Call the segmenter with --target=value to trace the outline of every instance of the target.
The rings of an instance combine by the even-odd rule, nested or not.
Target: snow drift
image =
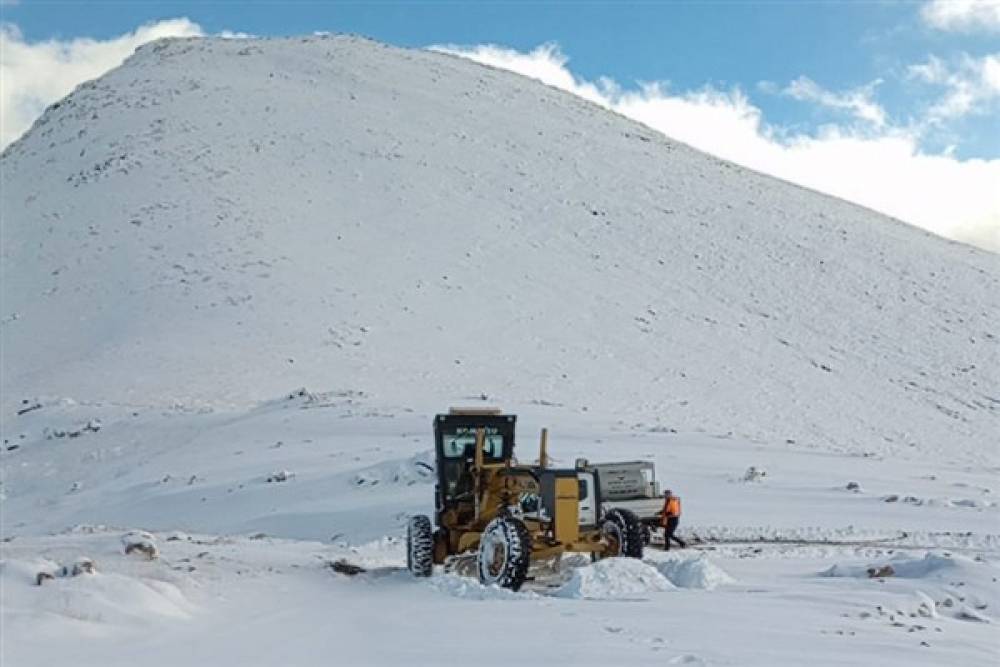
[[[584,599],[644,599],[651,593],[664,592],[675,587],[651,565],[638,560],[627,558],[610,558],[572,570],[569,580],[552,594],[557,597]]]
[[[1000,617],[1000,588],[997,583],[1000,573],[996,563],[983,559],[976,560],[956,555],[928,553],[919,558],[902,554],[870,564],[838,563],[821,572],[821,576],[872,579],[884,582],[898,579],[909,580],[927,588],[915,592],[915,613],[930,617],[943,615],[966,621],[988,623]]]
[[[734,583],[734,579],[720,567],[706,556],[702,555],[696,557],[674,558],[651,563],[654,567],[677,587],[707,590],[712,590],[723,584]]]
[[[474,578],[450,574],[439,574],[429,579],[427,583],[433,588],[451,596],[468,600],[522,600],[538,598],[536,594],[529,591],[517,592],[495,586],[483,586]],[[403,574],[408,580],[412,580],[408,572]]]
[[[168,572],[143,573],[137,572],[103,571],[106,561],[98,560],[94,572],[75,576],[59,576],[60,563],[39,559],[31,560],[5,559],[0,562],[0,579],[4,592],[5,619],[10,622],[12,633],[30,633],[39,616],[48,617],[64,629],[69,624],[83,622],[91,624],[96,631],[106,631],[115,626],[153,627],[164,619],[188,619],[198,610],[179,587],[180,577]],[[39,572],[56,572],[54,578],[37,583]]]

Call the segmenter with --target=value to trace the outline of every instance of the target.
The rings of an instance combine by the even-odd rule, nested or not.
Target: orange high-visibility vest
[[[672,496],[666,500],[664,510],[664,516],[668,518],[675,517],[679,517],[681,514],[681,502],[679,496]]]

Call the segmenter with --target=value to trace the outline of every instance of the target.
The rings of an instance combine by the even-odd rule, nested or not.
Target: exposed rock
[[[875,567],[871,567],[867,569],[868,578],[880,578],[892,576],[896,573],[892,566],[887,564],[887,565]]]

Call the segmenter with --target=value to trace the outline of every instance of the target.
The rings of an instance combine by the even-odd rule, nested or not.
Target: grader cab
[[[519,465],[514,456],[516,416],[493,409],[453,409],[447,414],[436,415],[434,422],[437,479],[434,527],[429,517],[420,514],[409,519],[407,535],[407,560],[409,570],[416,576],[431,576],[434,564],[443,564],[451,557],[474,553],[479,579],[485,585],[495,585],[516,590],[525,582],[531,562],[556,558],[567,552],[589,553],[594,559],[612,556],[641,557],[643,545],[641,525],[633,513],[619,508],[602,512],[597,470],[549,469],[547,458],[547,430],[542,431],[538,465]]]

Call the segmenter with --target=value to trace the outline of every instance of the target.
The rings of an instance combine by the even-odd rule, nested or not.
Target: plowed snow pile
[[[495,586],[483,586],[475,578],[450,574],[442,574],[431,577],[427,582],[433,587],[442,592],[455,597],[473,600],[506,600],[531,599],[539,597],[534,593],[529,591],[517,592]]]
[[[585,599],[645,599],[652,593],[667,591],[676,588],[657,569],[644,562],[628,558],[610,558],[573,570],[570,579],[553,594],[558,597]]]
[[[730,575],[704,555],[700,556],[651,562],[651,564],[675,586],[681,588],[689,588],[711,590],[721,585],[731,583],[735,581]]]

